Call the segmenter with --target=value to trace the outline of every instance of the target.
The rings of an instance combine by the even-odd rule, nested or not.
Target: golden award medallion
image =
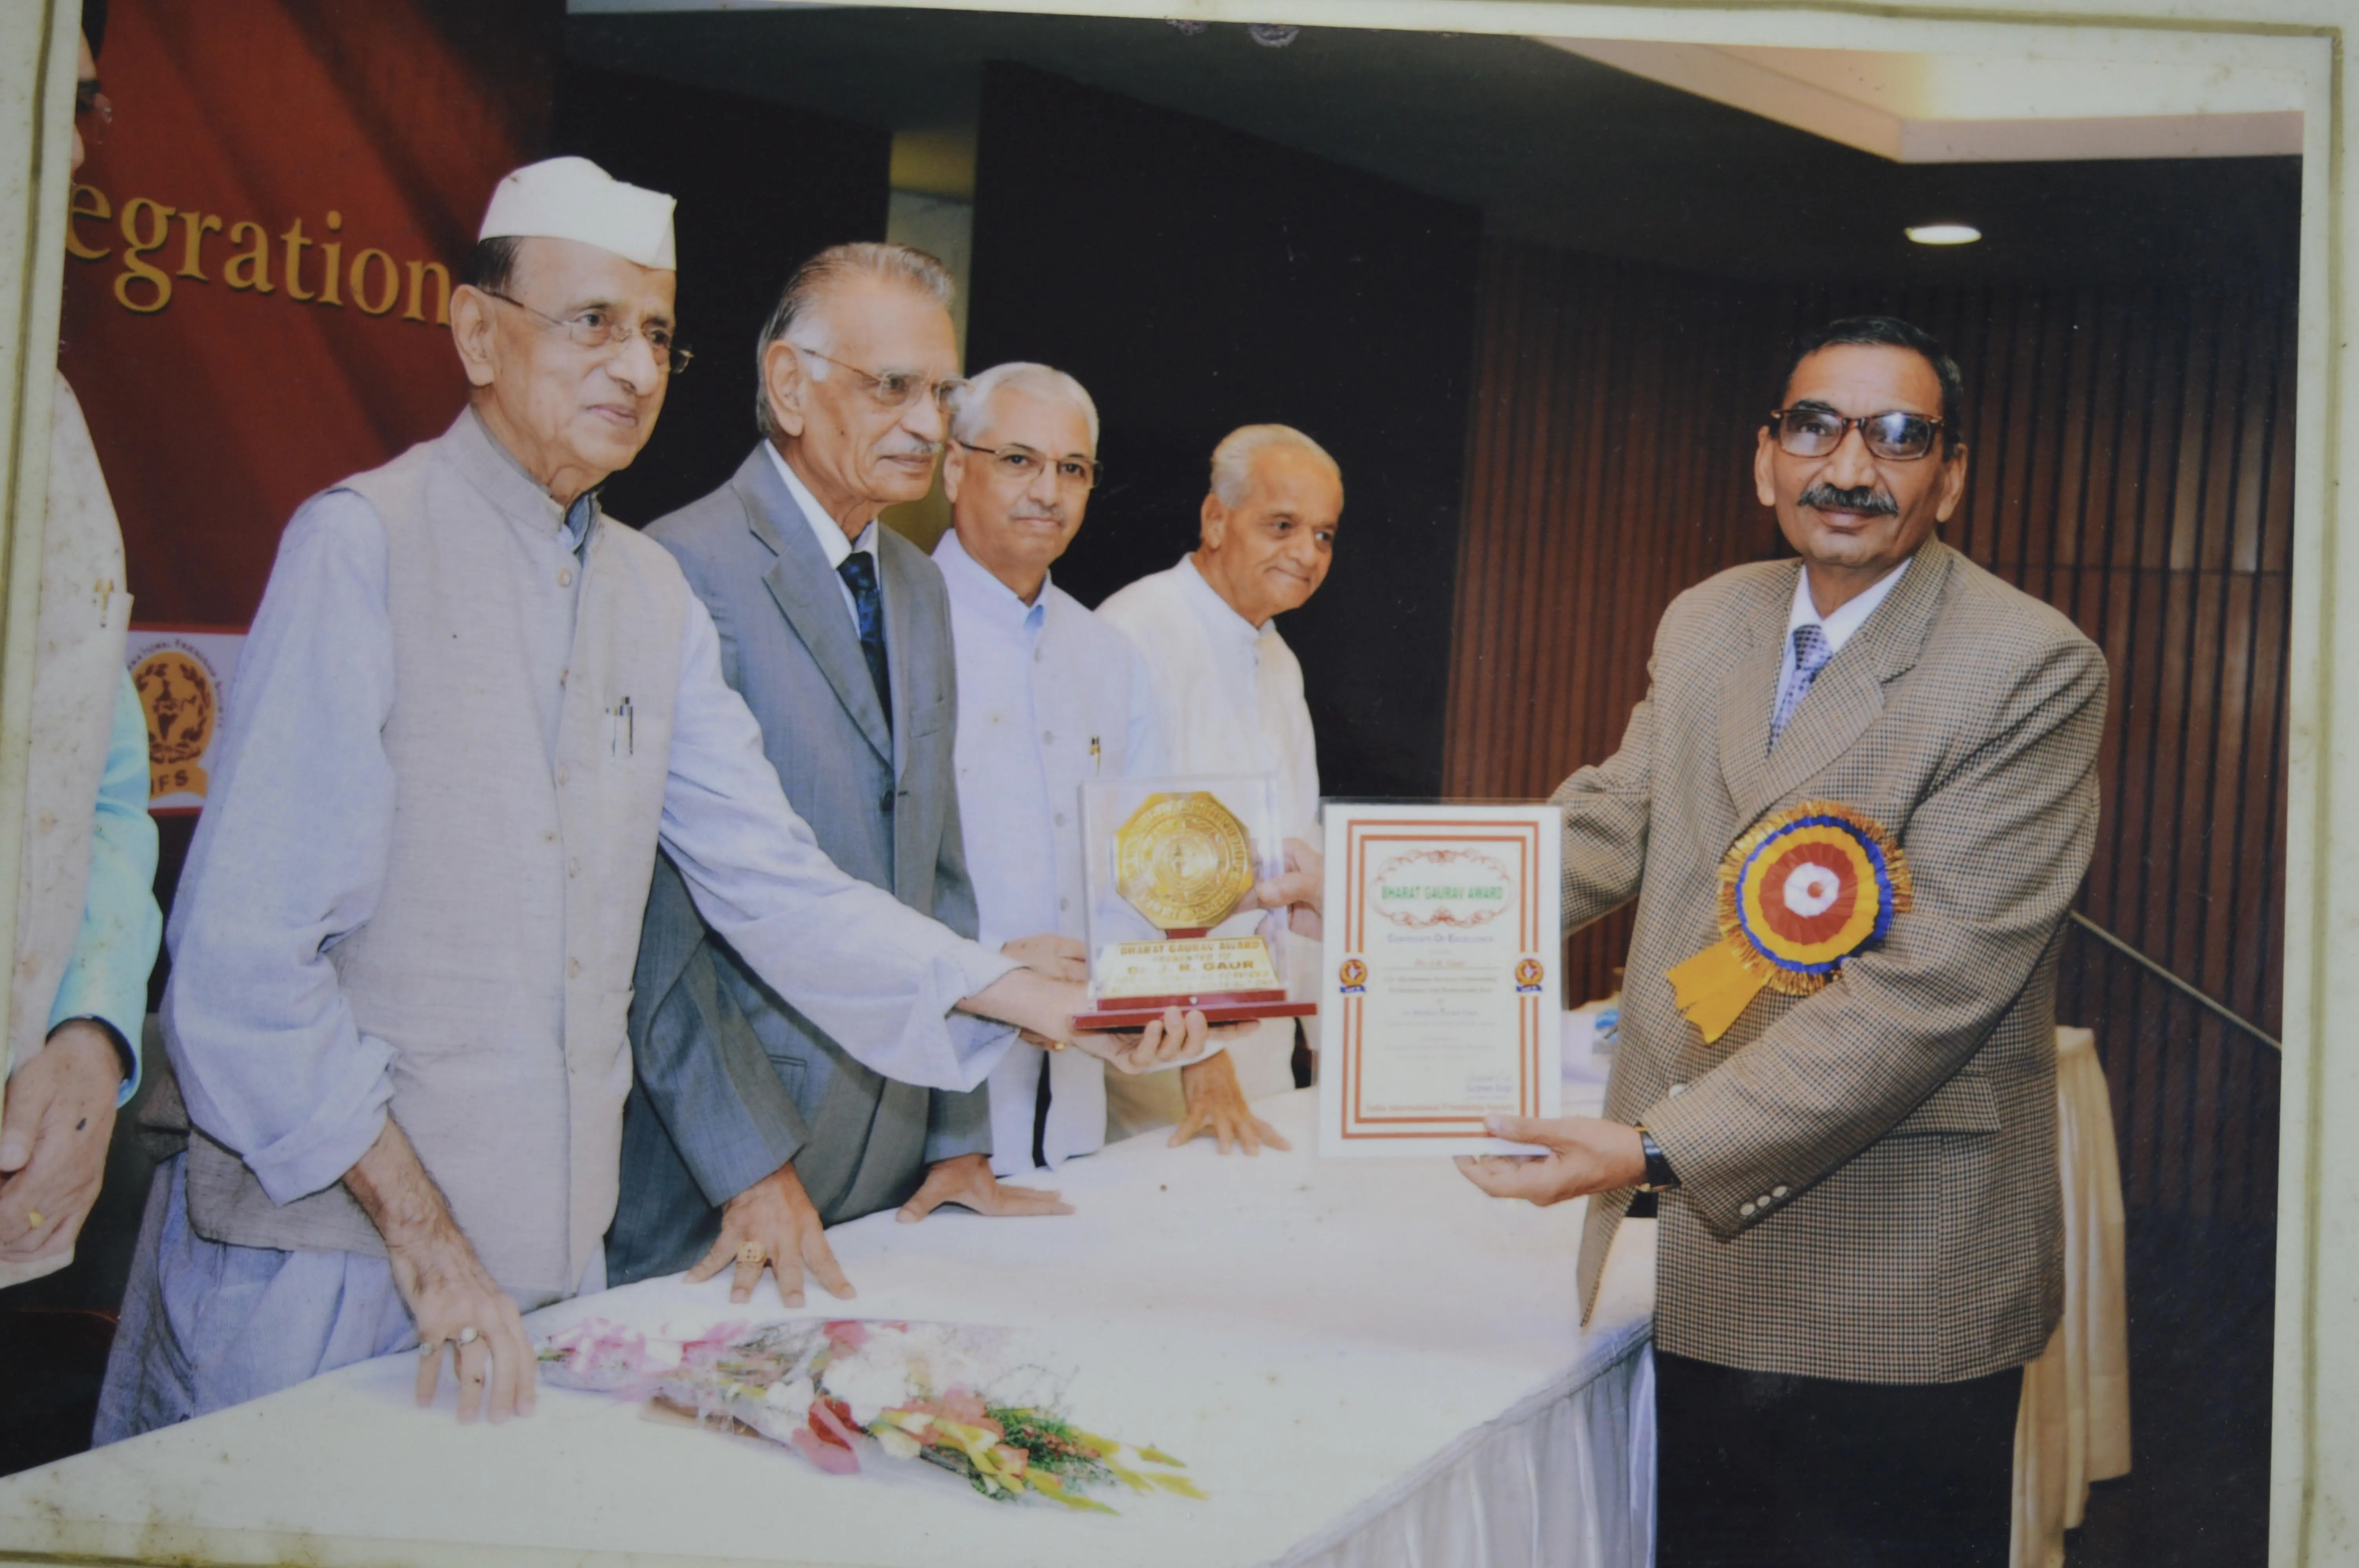
[[[1257,881],[1249,836],[1242,823],[1210,792],[1151,795],[1115,834],[1116,884],[1123,898],[1156,926],[1163,930],[1208,930],[1225,918]]]

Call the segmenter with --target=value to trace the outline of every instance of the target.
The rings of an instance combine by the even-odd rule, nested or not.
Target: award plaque
[[[1318,1004],[1290,997],[1286,980],[1286,920],[1244,905],[1257,881],[1282,869],[1283,852],[1272,780],[1256,775],[1238,777],[1095,780],[1082,785],[1092,1009],[1075,1018],[1077,1027],[1093,1030],[1141,1027],[1170,1007],[1199,1010],[1212,1022],[1311,1015]]]
[[[1331,801],[1324,807],[1327,878],[1321,981],[1321,1152],[1332,1155],[1470,1154],[1541,1152],[1487,1135],[1484,1119],[1494,1113],[1553,1119],[1561,1101],[1560,893],[1561,816],[1550,806],[1350,805]]]

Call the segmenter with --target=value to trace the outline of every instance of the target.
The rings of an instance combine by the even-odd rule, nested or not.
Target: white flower
[[[814,1388],[808,1379],[798,1377],[771,1385],[765,1394],[763,1402],[771,1407],[797,1415],[807,1412],[815,1396]]]
[[[919,1454],[921,1446],[918,1441],[900,1431],[887,1425],[875,1433],[876,1439],[886,1453],[895,1458],[904,1460],[914,1458]]]

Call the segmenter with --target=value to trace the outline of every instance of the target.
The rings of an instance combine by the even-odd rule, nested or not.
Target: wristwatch
[[[1667,1157],[1651,1133],[1642,1123],[1634,1127],[1640,1138],[1645,1162],[1645,1179],[1636,1189],[1640,1192],[1649,1194],[1678,1188],[1680,1182]]]

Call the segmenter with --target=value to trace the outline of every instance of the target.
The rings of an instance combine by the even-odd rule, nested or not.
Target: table
[[[1293,1152],[1220,1158],[1206,1141],[1175,1151],[1144,1137],[1066,1166],[1059,1184],[1082,1212],[1067,1219],[988,1220],[950,1210],[914,1227],[877,1215],[832,1232],[836,1254],[863,1293],[838,1313],[1006,1324],[1037,1336],[1075,1371],[1066,1395],[1084,1423],[1177,1453],[1211,1500],[1112,1496],[1118,1519],[986,1502],[923,1465],[836,1479],[767,1444],[657,1424],[603,1396],[546,1390],[537,1416],[494,1429],[409,1406],[414,1358],[397,1356],[349,1368],[263,1400],[0,1481],[0,1563],[18,1552],[245,1563],[550,1565],[735,1562],[1026,1568],[1280,1563],[1298,1568],[1454,1563],[1625,1568],[1651,1555],[1654,1443],[1647,1331],[1653,1277],[1652,1225],[1627,1226],[1590,1328],[1577,1328],[1574,1265],[1582,1205],[1544,1210],[1488,1200],[1438,1160],[1321,1162],[1313,1154],[1315,1095],[1302,1091],[1257,1108],[1294,1141]],[[720,1319],[788,1315],[775,1305],[731,1309],[723,1281],[695,1288],[664,1279],[536,1314],[541,1332],[591,1314],[695,1329]]]
[[[2125,1220],[2110,1098],[2090,1029],[2058,1029],[2058,1085],[2066,1270],[2064,1318],[2044,1356],[2027,1368],[2017,1435],[2012,1568],[2062,1568],[2064,1531],[2082,1524],[2090,1482],[2127,1475],[2130,1464],[2125,1251]]]

